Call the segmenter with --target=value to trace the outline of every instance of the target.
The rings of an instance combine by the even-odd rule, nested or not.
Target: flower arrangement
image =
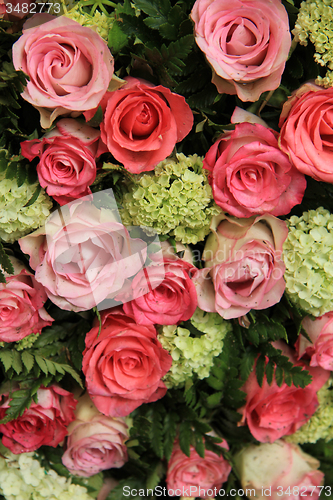
[[[333,405],[332,388],[333,354],[333,135],[332,72],[333,8],[329,0],[82,0],[53,0],[48,3],[0,0],[0,439],[0,500],[69,499],[117,500],[141,497],[238,498],[332,497],[333,480]]]

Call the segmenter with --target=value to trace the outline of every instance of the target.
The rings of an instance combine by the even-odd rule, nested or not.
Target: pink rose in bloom
[[[288,234],[287,226],[284,222],[270,215],[266,215],[247,219],[238,219],[221,214],[213,218],[211,226],[212,232],[207,240],[203,254],[205,268],[197,271],[193,278],[197,289],[198,301],[198,307],[209,312],[216,312],[226,319],[237,318],[246,314],[252,309],[262,310],[278,303],[285,289],[285,283],[283,276],[285,268],[282,258],[282,246]]]
[[[21,142],[22,155],[30,160],[38,156],[40,161],[37,167],[39,182],[49,195],[53,197],[61,206],[90,193],[89,185],[94,182],[96,175],[96,164],[95,160],[104,150],[99,148],[100,142],[100,133],[96,129],[72,119],[68,118],[57,121],[56,128],[44,135],[41,140],[37,139]]]
[[[205,449],[205,458],[200,457],[191,444],[190,449],[190,457],[188,457],[182,452],[178,440],[174,445],[173,450],[168,465],[166,482],[169,496],[195,497],[206,498],[214,497],[214,489],[219,490],[230,474],[231,468],[227,460],[211,451]],[[225,449],[229,449],[227,442],[224,440],[218,445]]]
[[[21,70],[28,75],[30,79],[22,95],[24,99],[38,108],[46,108],[50,111],[54,111],[49,118],[50,122],[42,123],[43,128],[47,128],[57,116],[74,111],[82,112],[96,107],[106,92],[113,74],[113,58],[104,40],[93,30],[63,16],[53,18],[44,14],[38,14],[28,21],[21,37],[13,46],[13,63],[16,70]]]
[[[240,476],[241,485],[244,490],[255,490],[255,494],[255,499],[260,500],[268,499],[275,500],[285,499],[296,500],[301,500],[302,497],[310,497],[316,500],[319,500],[321,489],[318,487],[324,483],[324,473],[317,469],[320,465],[318,460],[304,452],[298,445],[280,440],[278,440],[271,444],[265,443],[258,446],[252,444],[243,448],[234,458],[236,469]],[[284,492],[289,491],[290,493],[281,493]],[[254,498],[251,493],[250,498]]]
[[[124,419],[109,417],[100,413],[92,402],[88,394],[87,392],[79,398],[75,413],[76,420],[71,422],[67,428],[68,432],[64,454],[62,458],[62,463],[67,467],[71,474],[85,477],[89,477],[106,469],[122,467],[127,460],[127,449],[124,443],[128,438],[127,426]]]
[[[125,416],[144,403],[153,402],[163,397],[167,390],[165,385],[161,380],[171,367],[172,359],[169,353],[163,349],[157,338],[156,329],[152,326],[138,325],[133,318],[124,314],[121,308],[115,308],[102,313],[102,328],[99,335],[99,325],[96,320],[93,329],[86,335],[86,348],[83,354],[83,362],[82,369],[86,378],[86,386],[92,400],[96,406],[103,414],[111,416]]]
[[[314,413],[318,405],[317,392],[326,382],[330,376],[329,372],[318,367],[309,367],[297,361],[292,350],[286,345],[281,340],[273,344],[277,348],[283,350],[283,354],[288,356],[290,360],[294,365],[303,366],[307,369],[312,377],[312,383],[304,388],[297,387],[294,385],[288,386],[284,381],[279,388],[274,378],[271,385],[268,384],[266,374],[264,377],[262,387],[259,386],[254,369],[250,374],[242,389],[246,394],[246,403],[244,407],[239,410],[242,415],[241,423],[247,424],[251,433],[258,441],[271,443],[283,436],[289,435],[295,433]]]
[[[219,93],[236,94],[243,101],[257,101],[263,92],[276,89],[280,83],[291,44],[288,15],[280,0],[235,0],[231,2],[227,0],[197,0],[194,5],[191,16],[195,24],[194,32],[196,41],[199,47],[204,53],[213,71],[212,81],[216,86]]]
[[[155,86],[150,83],[126,76],[127,84],[118,90],[107,94],[108,98],[103,122],[101,126],[101,136],[108,149],[112,154],[129,172],[137,174],[146,171],[153,170],[157,164],[171,154],[176,143],[182,140],[191,130],[193,123],[193,115],[183,96],[172,93],[169,89],[162,86]],[[102,104],[102,108],[105,103],[105,98]]]
[[[164,258],[164,262],[158,263],[150,267],[139,272],[134,278],[131,284],[133,296],[139,289],[140,296],[129,302],[124,303],[123,308],[125,313],[133,317],[138,324],[148,325],[152,324],[167,325],[173,325],[191,318],[195,311],[197,306],[197,296],[195,286],[190,277],[196,268],[187,262],[181,259],[172,260]],[[146,295],[141,295],[142,289],[146,289]],[[156,288],[154,282],[160,283]],[[161,276],[163,280],[161,283]]]
[[[142,267],[142,257],[145,261],[146,244],[140,239],[130,238],[128,231],[119,221],[114,210],[96,207],[88,196],[88,200],[75,201],[52,214],[48,220],[45,228],[41,228],[25,237],[19,240],[22,251],[30,256],[30,266],[36,270],[35,279],[44,286],[47,296],[59,307],[66,310],[81,311],[90,309],[108,298],[113,298],[122,288],[127,278],[136,274]]]
[[[21,263],[13,257],[9,257],[14,267],[14,275],[6,275],[6,284],[0,283],[0,342],[11,342],[18,341],[27,336],[33,333],[40,333],[43,328],[52,324],[53,319],[47,312],[43,306],[48,298],[42,285],[36,281],[33,275],[27,271]]]
[[[323,369],[333,371],[333,312],[329,312],[321,317],[313,320],[309,317],[305,317],[302,322],[302,326],[308,335],[312,342],[311,344],[304,336],[300,334],[295,345],[299,358],[303,357],[305,355],[310,356],[310,366],[319,366]]]
[[[37,404],[33,401],[28,409],[25,409],[23,415],[5,424],[0,424],[0,432],[3,433],[2,444],[8,448],[12,453],[17,454],[34,451],[43,445],[55,447],[64,439],[67,434],[67,425],[75,419],[74,411],[76,405],[76,401],[71,393],[55,385],[47,387],[40,387],[37,392]],[[9,390],[2,394],[4,400],[0,407],[0,419],[4,418],[11,399],[11,394]]]
[[[333,169],[332,165],[333,159],[333,120],[332,116],[333,102],[333,88],[325,89],[311,83],[307,83],[300,87],[287,101],[284,105],[281,113],[279,125],[281,128],[279,143],[281,148],[289,157],[291,161],[299,171],[314,178],[315,180],[329,183],[333,183]]]
[[[204,168],[210,171],[210,183],[212,187],[215,202],[225,211],[237,217],[249,217],[255,214],[271,213],[276,216],[288,214],[295,205],[301,203],[306,186],[305,177],[292,166],[287,156],[279,149],[277,139],[278,134],[265,126],[255,123],[240,123],[235,125],[235,130],[225,132],[214,144],[207,153],[204,160]]]

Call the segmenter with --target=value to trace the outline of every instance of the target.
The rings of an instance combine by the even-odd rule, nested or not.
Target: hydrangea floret
[[[289,232],[283,247],[283,258],[286,268],[284,276],[286,283],[286,291],[291,301],[308,314],[318,317],[333,310],[333,215],[327,210],[321,207],[316,210],[312,210],[303,213],[301,217],[292,216],[287,222]]]
[[[1,445],[0,466],[0,494],[4,496],[6,500],[60,500],[93,500],[85,487],[71,483],[71,480],[59,475],[52,469],[48,471],[39,464],[38,460],[33,458],[34,452],[15,455]]]
[[[171,368],[163,380],[168,388],[183,386],[188,379],[192,378],[196,374],[200,380],[208,377],[215,358],[221,353],[223,346],[223,339],[228,332],[232,329],[231,323],[225,320],[218,313],[207,313],[197,308],[190,321],[195,328],[204,334],[198,337],[192,337],[190,331],[186,328],[174,325],[164,326],[158,338],[164,349],[168,350],[172,356],[173,362]]]
[[[52,207],[52,201],[42,189],[36,201],[27,207],[26,205],[32,197],[39,183],[29,184],[24,182],[19,188],[16,179],[5,179],[5,172],[0,175],[0,238],[6,242],[11,243],[40,227],[49,215]]]
[[[124,209],[120,211],[124,225],[144,226],[155,229],[158,234],[168,234],[174,237],[176,241],[195,244],[203,240],[210,231],[210,223],[213,216],[218,214],[222,211],[214,202],[211,188],[208,182],[208,175],[202,166],[202,157],[195,155],[186,156],[181,153],[176,155],[176,159],[168,158],[157,165],[154,172],[141,174],[132,179],[128,187],[129,192],[124,195],[122,203]]]
[[[315,49],[314,60],[322,66],[327,66],[328,70],[324,78],[319,76],[317,78],[316,83],[326,88],[333,86],[333,8],[331,0],[307,0],[301,3],[294,30],[292,32],[295,36],[296,40],[302,45],[307,45],[309,39],[314,45]]]
[[[20,351],[26,349],[31,348],[40,335],[39,333],[33,333],[16,342],[15,347],[17,351]]]
[[[312,417],[297,431],[293,434],[285,437],[285,440],[291,442],[299,444],[308,443],[314,443],[323,438],[327,442],[333,439],[333,392],[332,388],[333,380],[331,377],[328,381],[317,393],[319,405]]]

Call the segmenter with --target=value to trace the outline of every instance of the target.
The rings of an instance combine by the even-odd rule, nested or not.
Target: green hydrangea
[[[204,334],[198,337],[192,337],[189,330],[180,326],[172,325],[164,326],[158,338],[164,349],[170,352],[173,360],[171,368],[163,380],[168,388],[183,386],[188,379],[192,378],[195,373],[199,379],[208,377],[215,358],[221,353],[223,346],[223,339],[227,333],[231,330],[231,323],[225,320],[216,313],[207,313],[197,308],[190,321],[193,326]]]
[[[286,268],[285,275],[286,291],[291,300],[308,314],[315,316],[319,316],[333,310],[333,214],[321,207],[316,210],[312,210],[303,213],[301,217],[292,216],[287,222],[289,231],[283,249],[283,257]]]
[[[327,66],[328,70],[324,78],[317,76],[316,83],[327,88],[333,86],[333,56],[333,9],[331,0],[307,0],[301,4],[295,27],[292,32],[301,45],[307,45],[308,39],[314,44],[316,53],[314,55],[314,60],[322,66]]]
[[[15,346],[17,351],[20,351],[29,348],[31,348],[40,335],[39,333],[34,334],[34,333],[31,334],[25,337],[19,341],[17,341]]]
[[[8,179],[4,178],[5,172],[0,175],[0,238],[6,242],[12,243],[21,237],[31,232],[41,226],[49,215],[52,207],[52,202],[42,189],[36,201],[29,206],[25,206],[34,193],[38,184],[36,183],[32,184],[24,183],[18,188],[16,179]]]
[[[306,424],[305,424],[297,431],[293,434],[284,438],[286,440],[297,444],[310,443],[314,443],[321,439],[325,439],[326,442],[333,439],[333,391],[332,389],[333,381],[332,377],[317,393],[319,405],[316,411]]]
[[[85,3],[77,2],[70,10],[64,9],[64,16],[73,20],[85,27],[88,27],[96,30],[97,33],[106,41],[108,41],[108,35],[114,21],[114,19],[108,16],[104,13],[97,10],[94,11],[93,16],[87,13],[81,8]]]
[[[120,212],[124,225],[143,226],[155,229],[158,234],[168,234],[174,237],[176,241],[195,244],[203,240],[210,231],[210,223],[213,216],[219,214],[221,210],[213,200],[212,191],[208,181],[208,174],[202,167],[202,158],[196,155],[192,155],[187,157],[183,154],[177,154],[177,160],[168,158],[157,165],[154,172],[145,173],[133,177],[129,185],[129,192],[124,195],[122,203],[123,208]]]
[[[1,444],[0,467],[0,493],[7,500],[93,500],[85,487],[71,483],[71,480],[59,475],[53,470],[47,470],[40,465],[38,461],[33,458],[34,453],[23,453],[15,456]]]

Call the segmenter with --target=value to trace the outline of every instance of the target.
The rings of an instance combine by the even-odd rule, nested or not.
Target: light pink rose
[[[87,199],[75,201],[52,214],[48,220],[45,228],[41,228],[27,236],[19,240],[22,251],[30,256],[30,266],[36,270],[35,277],[37,281],[43,285],[48,297],[59,307],[66,310],[81,311],[90,309],[106,299],[114,298],[122,288],[127,278],[136,274],[142,267],[142,262],[146,257],[146,244],[140,239],[131,238],[127,230],[118,220],[115,210],[103,208],[98,209],[88,195]]]
[[[52,112],[50,123],[58,116],[74,111],[82,112],[96,107],[107,90],[113,74],[113,58],[104,40],[93,30],[63,16],[51,19],[42,14],[36,14],[22,32],[24,33],[13,46],[13,63],[16,70],[21,70],[28,75],[30,80],[21,96],[37,108],[46,108]]]
[[[23,156],[30,160],[38,156],[40,160],[37,166],[37,171],[39,182],[49,195],[53,197],[61,206],[90,193],[89,185],[94,182],[96,175],[96,159],[105,149],[100,147],[100,132],[93,128],[70,118],[64,118],[57,122],[56,128],[44,135],[41,140],[37,139],[21,142],[21,151]]]
[[[108,149],[117,160],[122,163],[129,172],[137,174],[146,171],[153,170],[156,165],[172,153],[176,143],[182,140],[191,130],[193,123],[193,114],[183,96],[173,93],[167,88],[160,85],[156,87],[150,83],[126,76],[127,84],[121,88],[106,95],[109,99],[103,100],[102,107],[106,104],[104,119],[101,125],[101,136]]]
[[[79,398],[75,413],[75,420],[67,426],[68,434],[66,441],[65,451],[62,457],[62,462],[72,474],[85,477],[89,477],[102,471],[103,470],[122,467],[127,460],[127,449],[124,443],[128,438],[127,426],[124,419],[108,417],[100,413],[92,402],[88,394],[87,392]]]
[[[276,216],[288,214],[295,205],[301,203],[306,186],[305,177],[292,166],[287,156],[279,150],[277,138],[278,134],[274,131],[258,123],[240,123],[235,125],[235,130],[225,132],[214,144],[206,154],[203,165],[210,173],[210,181],[215,202],[226,212],[238,217],[249,217],[255,214],[271,213]]]
[[[268,384],[266,374],[264,377],[262,387],[259,386],[256,375],[255,370],[251,372],[249,377],[242,388],[246,395],[246,402],[245,406],[238,410],[242,415],[241,424],[247,424],[251,433],[258,441],[271,443],[283,436],[289,435],[295,433],[314,413],[318,406],[317,392],[327,381],[330,375],[329,372],[318,367],[310,367],[297,361],[293,351],[285,344],[281,341],[273,343],[275,347],[282,350],[284,355],[288,356],[290,361],[295,365],[302,366],[307,369],[312,377],[312,382],[304,388],[297,387],[293,384],[289,387],[284,381],[279,388],[274,378],[271,385]]]
[[[211,226],[212,232],[207,240],[203,254],[205,268],[197,271],[193,278],[197,289],[198,301],[198,307],[209,312],[216,312],[226,319],[237,318],[246,314],[252,309],[265,309],[279,302],[285,288],[283,276],[285,268],[282,258],[282,246],[288,234],[287,226],[284,222],[270,215],[266,215],[247,219],[238,219],[222,214],[213,218]]]
[[[333,159],[333,120],[332,116],[333,100],[333,88],[325,89],[309,82],[300,87],[288,100],[284,105],[281,113],[279,125],[281,128],[279,143],[280,147],[289,157],[294,166],[301,172],[312,177],[316,180],[331,183],[333,182],[333,169],[332,165]]]
[[[321,489],[318,487],[324,483],[324,474],[317,468],[321,465],[318,460],[304,452],[298,445],[280,440],[278,440],[271,444],[250,445],[243,448],[234,458],[236,469],[239,474],[241,483],[243,489],[248,491],[255,490],[255,496],[252,494],[248,496],[257,500],[263,500],[267,499],[276,500],[299,500],[310,497],[315,500],[319,499]]]
[[[37,403],[32,401],[30,407],[25,409],[22,415],[16,419],[4,424],[0,424],[0,432],[3,433],[2,444],[8,448],[13,453],[18,454],[33,451],[44,445],[55,447],[64,439],[67,434],[67,425],[75,419],[74,411],[76,405],[76,401],[71,393],[55,385],[52,385],[46,388],[42,386],[37,390]],[[9,406],[12,391],[7,390],[1,394],[4,399],[0,407],[0,420],[5,417],[6,410]]]
[[[295,345],[299,358],[303,357],[305,355],[310,356],[310,366],[319,366],[327,370],[333,371],[333,312],[329,312],[321,317],[313,320],[309,317],[305,317],[302,322],[302,326],[313,343],[309,342],[304,336],[300,334]]]
[[[209,450],[205,449],[205,458],[199,456],[192,445],[190,447],[190,457],[188,457],[182,452],[178,440],[174,445],[173,450],[168,465],[166,482],[169,496],[210,498],[215,496],[214,489],[219,490],[230,474],[231,468],[230,464],[222,457]],[[224,440],[218,445],[225,449],[229,449],[227,442]]]
[[[33,275],[27,271],[21,262],[13,257],[9,257],[14,267],[14,275],[6,275],[6,284],[0,283],[0,342],[11,342],[18,341],[27,336],[33,333],[40,333],[43,328],[52,324],[53,319],[47,312],[43,306],[48,298],[42,285],[36,281]]]
[[[82,369],[86,378],[86,386],[92,400],[96,406],[103,414],[111,416],[125,416],[144,403],[153,402],[163,397],[167,390],[165,385],[161,380],[171,367],[172,359],[169,353],[163,349],[157,338],[157,333],[153,326],[138,325],[133,318],[125,315],[121,308],[115,308],[102,313],[102,328],[100,334],[97,320],[92,329],[86,336],[86,348],[83,354]]]
[[[280,83],[291,44],[288,15],[280,0],[215,0],[197,0],[194,5],[191,16],[195,24],[195,38],[199,47],[204,53],[213,71],[212,81],[216,86],[219,93],[236,94],[243,101],[257,101],[263,92],[276,89]]]
[[[194,272],[195,268],[190,264],[181,259],[164,259],[164,261],[151,266],[147,269],[140,271],[134,278],[131,284],[132,293],[135,298],[136,291],[139,290],[141,295],[133,300],[124,303],[123,308],[125,313],[133,317],[138,324],[149,325],[153,324],[166,325],[173,325],[191,318],[195,311],[197,306],[197,296],[195,286],[190,277]],[[147,292],[143,296],[141,293],[143,289]],[[155,280],[159,284],[155,287]],[[161,283],[161,276],[163,280]]]

